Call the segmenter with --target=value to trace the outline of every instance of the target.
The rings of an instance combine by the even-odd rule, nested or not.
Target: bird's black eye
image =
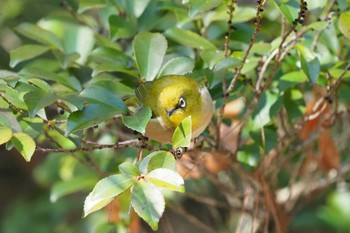
[[[185,99],[181,97],[179,100],[178,107],[181,108],[185,108],[186,107],[186,103]]]

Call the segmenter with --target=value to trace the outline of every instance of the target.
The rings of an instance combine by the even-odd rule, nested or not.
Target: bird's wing
[[[145,99],[148,87],[150,86],[151,82],[142,82],[144,83],[140,83],[135,89],[135,94],[137,98],[142,105],[144,105],[145,101]]]

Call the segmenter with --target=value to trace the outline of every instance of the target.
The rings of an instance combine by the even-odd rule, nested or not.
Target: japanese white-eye
[[[186,117],[191,116],[192,124],[192,138],[196,138],[203,132],[210,122],[214,111],[212,99],[206,87],[195,80],[185,76],[177,75],[167,75],[150,82],[142,83],[138,88],[135,89],[136,96],[143,106],[149,106],[156,119],[151,119],[146,127],[145,136],[162,143],[171,142],[172,136],[175,129]]]

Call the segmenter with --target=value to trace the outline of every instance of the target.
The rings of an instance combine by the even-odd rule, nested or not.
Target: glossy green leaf
[[[228,69],[233,69],[241,65],[242,61],[238,59],[232,57],[228,57],[218,62],[214,67],[214,72],[223,71],[221,70]]]
[[[151,118],[152,116],[152,112],[150,108],[146,106],[147,107],[144,107],[135,114],[130,116],[122,116],[122,121],[124,124],[126,126],[131,129],[141,133],[143,134],[145,131],[146,126]]]
[[[20,152],[24,159],[28,162],[32,159],[31,158],[35,151],[36,145],[34,140],[28,135],[24,133],[18,132],[16,133],[14,133],[11,139],[11,142],[14,146],[18,152]]]
[[[281,104],[279,100],[279,96],[278,95],[271,92],[265,91],[262,95],[259,100],[258,106],[256,107],[254,112],[252,116],[255,128],[260,128],[266,125],[270,122],[273,117],[275,117],[278,111]]]
[[[0,145],[1,145],[7,142],[11,139],[13,134],[11,128],[0,127],[0,136],[1,134],[0,141]]]
[[[298,84],[303,83],[308,81],[307,77],[303,71],[299,70],[300,71],[294,71],[283,75],[280,79],[278,84],[279,90],[283,91]]]
[[[150,1],[151,0],[141,0],[143,1],[135,0],[124,0],[125,8],[129,16],[130,15],[131,15],[137,18],[141,16],[146,8]]]
[[[105,89],[101,87],[91,87],[84,89],[80,94],[80,96],[86,98],[90,103],[97,104],[102,104],[112,108],[115,108],[117,113],[123,113],[127,111],[127,108],[124,102],[116,95]]]
[[[152,157],[149,162],[147,167],[147,171],[149,172],[159,168],[162,168],[174,171],[176,171],[176,163],[174,155],[168,152],[164,153],[159,153]]]
[[[11,51],[10,54],[10,65],[12,68],[16,66],[19,63],[36,57],[46,52],[50,49],[48,46],[38,45],[25,45],[23,46]]]
[[[210,42],[210,41],[196,33],[191,31],[178,28],[172,28],[167,30],[166,30],[165,34],[166,36],[182,45],[192,47],[197,49],[206,50],[210,49],[214,50],[216,49],[215,45]]]
[[[43,29],[36,25],[28,23],[23,23],[14,29],[16,30],[16,31],[25,36],[29,38],[42,44],[44,44],[60,50],[63,50],[63,46],[61,41],[52,33],[48,31]]]
[[[316,83],[317,80],[320,74],[320,63],[315,53],[309,48],[300,44],[296,46],[296,47],[300,55],[301,65],[304,72],[312,83]]]
[[[7,91],[3,94],[8,101],[17,108],[24,110],[27,110],[27,107],[23,99],[23,95],[26,93],[20,92],[8,86],[6,86],[5,91]]]
[[[89,194],[85,200],[84,207],[84,218],[91,213],[96,211],[102,208],[108,204],[117,196],[131,187],[137,180],[128,175],[120,174],[112,175],[102,179],[95,186],[93,190]]]
[[[173,150],[174,149],[176,149],[180,147],[188,147],[190,144],[192,132],[192,125],[191,116],[189,116],[185,118],[175,130],[173,134],[172,141]]]
[[[132,191],[131,204],[135,211],[142,219],[146,221],[153,230],[158,230],[158,223],[160,219],[163,214],[165,207],[165,203],[164,198],[162,194],[158,188],[154,185],[144,180],[141,180],[135,184]]]
[[[275,0],[275,2],[283,15],[287,20],[291,25],[296,18],[297,18],[299,10],[299,1],[295,0]]]
[[[40,135],[41,131],[42,133],[43,124],[43,120],[40,118],[33,118],[25,117],[19,121],[20,126],[21,126],[23,132],[29,135],[30,137],[35,138]]]
[[[135,177],[140,175],[140,173],[136,166],[133,164],[129,162],[124,162],[118,166],[119,170],[124,174],[126,175],[133,176]]]
[[[350,39],[350,11],[348,11],[341,13],[341,15],[339,17],[339,28],[343,35],[349,39]]]
[[[32,79],[28,79],[27,82],[35,86],[43,91],[47,92],[48,93],[53,93],[53,90],[51,86],[46,82],[40,79],[34,78],[30,78]]]
[[[39,89],[38,90],[29,92],[24,95],[24,100],[28,108],[29,116],[29,117],[33,118],[38,112],[39,110],[52,104],[56,101],[56,98],[55,94],[51,93],[48,93]]]
[[[102,122],[106,120],[111,119],[114,115],[122,113],[122,111],[121,110],[111,106],[102,104],[89,104],[82,109],[71,113],[68,118],[68,121],[66,131],[65,135],[66,134],[67,135],[73,132],[91,127],[97,125]]]
[[[198,14],[209,10],[220,5],[222,2],[222,0],[209,0],[211,1],[205,0],[190,0],[189,3],[190,7],[189,14],[190,17],[193,17]]]
[[[153,80],[156,76],[162,64],[164,56],[166,52],[167,48],[167,42],[163,35],[156,33],[143,32],[143,33],[138,34],[135,38],[133,42],[133,50],[137,66],[142,78],[149,81]]]
[[[24,69],[20,71],[20,74],[45,80],[47,80],[55,82],[60,83],[74,90],[79,91],[81,90],[81,85],[78,79],[73,76],[69,76],[69,75],[65,73],[57,74],[51,71],[47,70],[43,68],[33,67],[25,67]]]
[[[216,64],[225,59],[223,51],[215,50],[204,50],[200,52],[200,55],[204,62],[207,64],[209,69],[213,69]]]
[[[177,173],[169,169],[163,168],[160,168],[153,170],[145,176],[146,180],[161,188],[162,188],[174,191],[183,192],[185,191],[184,182],[183,178]]]
[[[110,72],[116,72],[123,73],[136,77],[138,77],[138,73],[136,71],[128,69],[128,68],[123,65],[118,64],[118,65],[112,62],[103,62],[105,63],[101,63],[93,65],[93,70],[92,77],[95,77],[101,74],[101,73]]]
[[[139,169],[142,174],[146,174],[150,171],[155,168],[165,168],[170,169],[175,171],[176,169],[176,165],[174,156],[170,153],[166,151],[155,151],[148,155],[140,161],[139,166],[138,164]]]
[[[166,75],[181,75],[192,72],[193,69],[195,64],[194,60],[186,57],[177,57],[170,60],[166,63],[164,65],[161,69],[158,75],[158,77],[160,77]]]
[[[50,199],[51,202],[55,202],[62,197],[80,191],[84,191],[93,187],[95,183],[96,185],[97,179],[94,177],[80,176],[76,176],[71,179],[67,181],[61,181],[54,184],[51,190]]]

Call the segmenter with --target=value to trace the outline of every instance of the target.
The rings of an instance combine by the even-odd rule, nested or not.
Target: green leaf
[[[343,35],[349,39],[350,39],[350,23],[349,25],[350,19],[350,11],[346,11],[346,12],[341,13],[339,17],[339,28]]]
[[[194,60],[186,57],[176,57],[170,60],[166,63],[164,65],[161,69],[158,75],[158,77],[161,77],[165,75],[181,75],[192,72],[192,71],[194,67]]]
[[[11,71],[5,70],[0,70],[0,80],[2,79],[10,81],[11,80],[18,80],[19,78],[17,73]]]
[[[140,173],[136,166],[133,164],[129,162],[124,162],[118,166],[119,169],[123,174],[131,176],[139,176],[140,174]]]
[[[149,172],[159,168],[170,169],[168,170],[176,171],[176,163],[174,155],[168,152],[166,153],[159,153],[152,157],[149,162],[147,167],[147,171]]]
[[[0,141],[0,145],[1,145],[7,142],[11,139],[13,134],[11,128],[0,127],[0,136],[1,134]]]
[[[41,109],[50,105],[56,101],[56,97],[55,94],[51,93],[48,93],[39,89],[35,90],[37,91],[32,91],[25,94],[24,96],[24,100],[28,108],[29,113],[29,117],[33,118],[38,112]]]
[[[143,1],[137,0],[125,0],[124,2],[126,11],[128,15],[131,15],[137,18],[141,16],[146,8],[150,1],[151,0],[141,0]]]
[[[164,56],[166,52],[167,48],[167,42],[164,36],[158,33],[143,32],[143,33],[138,34],[135,38],[133,42],[133,50],[137,66],[142,78],[148,81],[152,81],[156,76],[162,64]]]
[[[165,203],[164,198],[162,194],[158,188],[154,185],[145,181],[146,180],[141,180],[135,184],[132,193],[131,200],[131,204],[135,211],[142,219],[146,221],[153,230],[158,230],[158,223],[160,219],[163,214],[165,207]]]
[[[16,132],[18,133],[14,133],[12,137],[11,142],[17,150],[18,151],[20,152],[24,159],[28,162],[32,159],[31,158],[35,151],[36,145],[35,146],[35,141],[28,135],[24,133]]]
[[[32,118],[26,117],[19,121],[19,123],[23,132],[29,135],[30,137],[35,138],[40,134],[43,127],[43,120],[40,118]]]
[[[146,180],[161,188],[162,188],[174,191],[183,192],[185,191],[184,182],[183,178],[176,172],[173,171],[169,169],[163,168],[160,168],[153,170],[145,176]]]
[[[54,184],[51,190],[50,199],[51,202],[55,202],[62,197],[79,191],[84,191],[91,188],[97,181],[95,177],[79,176],[77,176],[67,181],[61,181]]]
[[[214,68],[214,72],[217,72],[226,69],[233,69],[239,66],[242,62],[241,60],[232,57],[228,57],[224,59],[216,64]]]
[[[36,25],[28,23],[23,23],[14,29],[16,30],[16,31],[25,36],[29,38],[42,44],[44,44],[60,50],[63,50],[63,46],[61,41],[52,33],[48,31],[43,29]]]
[[[166,151],[155,151],[148,155],[140,161],[139,165],[139,169],[142,174],[146,174],[152,170],[156,168],[165,168],[170,169],[174,171],[176,171],[176,164],[174,156],[170,153]]]
[[[309,78],[310,82],[314,84],[317,80],[320,74],[320,63],[315,53],[309,48],[300,44],[299,43],[296,47],[300,55],[301,63],[302,68],[304,72]]]
[[[53,72],[43,69],[45,68],[31,67],[25,67],[24,69],[19,72],[21,73],[19,74],[28,76],[51,81],[55,82],[60,83],[74,90],[80,91],[81,89],[81,85],[78,79],[73,76],[69,76],[69,75],[65,73],[57,74]]]
[[[212,9],[213,8],[219,6],[222,2],[222,0],[209,0],[211,1],[205,0],[190,0],[189,3],[190,7],[189,14],[190,17],[193,17],[198,14]]]
[[[6,128],[10,128],[15,132],[21,132],[21,127],[17,120],[17,118],[13,116],[15,115],[8,113],[10,112],[2,111],[0,108],[0,125],[4,126]]]
[[[304,114],[305,113],[305,109],[304,94],[298,89],[288,89],[284,94],[283,98],[284,104],[284,106],[288,106],[286,109],[288,117],[291,121],[300,119]]]
[[[307,77],[303,71],[299,70],[300,71],[294,71],[283,75],[280,79],[278,85],[280,91],[283,91],[298,84],[303,83],[308,81]]]
[[[173,149],[176,149],[180,147],[188,147],[190,144],[191,139],[191,135],[192,125],[191,116],[189,116],[185,118],[175,130],[173,134],[172,141]]]
[[[137,180],[128,175],[120,174],[109,176],[104,178],[97,183],[92,191],[87,197],[84,204],[84,218],[91,213],[96,211],[102,208],[108,204],[117,196],[131,187]]]
[[[145,131],[146,126],[150,119],[151,119],[152,113],[151,109],[150,108],[146,106],[147,107],[144,107],[134,115],[128,116],[122,116],[122,121],[124,124],[126,126],[131,129],[141,133],[143,134]]]
[[[127,111],[127,108],[124,102],[115,94],[101,87],[91,87],[84,89],[80,94],[80,96],[86,98],[90,103],[97,104],[102,104],[112,108],[115,108],[118,113],[123,113]]]
[[[255,109],[253,115],[252,115],[255,128],[260,128],[264,126],[269,123],[274,116],[276,116],[280,106],[279,96],[269,91],[265,91],[262,95],[259,100],[258,105]]]
[[[87,10],[91,9],[98,8],[106,7],[107,5],[106,1],[102,0],[80,0],[79,2],[79,6],[78,13],[82,13]]]
[[[4,95],[9,102],[13,105],[20,109],[25,110],[27,110],[27,106],[23,100],[23,97],[24,93],[11,88],[12,87],[6,86],[5,90],[6,92]]]
[[[65,135],[67,135],[73,132],[91,127],[96,125],[100,123],[113,117],[114,115],[122,113],[122,111],[121,110],[111,106],[103,104],[89,104],[82,109],[74,112],[69,115],[68,120],[66,131]]]
[[[198,49],[205,50],[211,49],[216,50],[216,47],[210,41],[191,31],[178,28],[172,28],[165,31],[166,36],[180,44]]]
[[[71,135],[68,137],[64,136],[64,132],[60,131],[62,130],[50,129],[47,133],[52,142],[53,142],[63,149],[76,149],[80,144],[81,139],[81,135]]]
[[[43,91],[47,92],[48,93],[53,93],[53,90],[51,86],[46,82],[40,79],[34,78],[30,78],[32,79],[28,79],[27,82],[37,87]]]
[[[292,24],[294,20],[298,17],[299,8],[299,4],[297,0],[275,0],[275,2],[279,8],[281,12],[290,24]]]
[[[14,67],[19,63],[36,57],[46,52],[50,49],[48,46],[38,45],[25,45],[23,46],[18,48],[14,50],[10,51],[10,67]]]
[[[110,31],[112,32],[110,32],[113,37],[120,39],[125,38],[129,38],[134,36],[137,32],[137,28],[136,21],[132,20],[130,20],[121,16],[116,15],[112,15],[109,19]]]
[[[323,30],[327,27],[328,23],[327,21],[316,21],[318,22],[313,22],[303,27],[303,30],[313,29],[315,30],[319,30],[317,31]]]
[[[212,70],[217,63],[225,59],[224,53],[223,51],[215,50],[204,50],[200,52],[200,55],[203,60],[208,66],[208,68]]]

